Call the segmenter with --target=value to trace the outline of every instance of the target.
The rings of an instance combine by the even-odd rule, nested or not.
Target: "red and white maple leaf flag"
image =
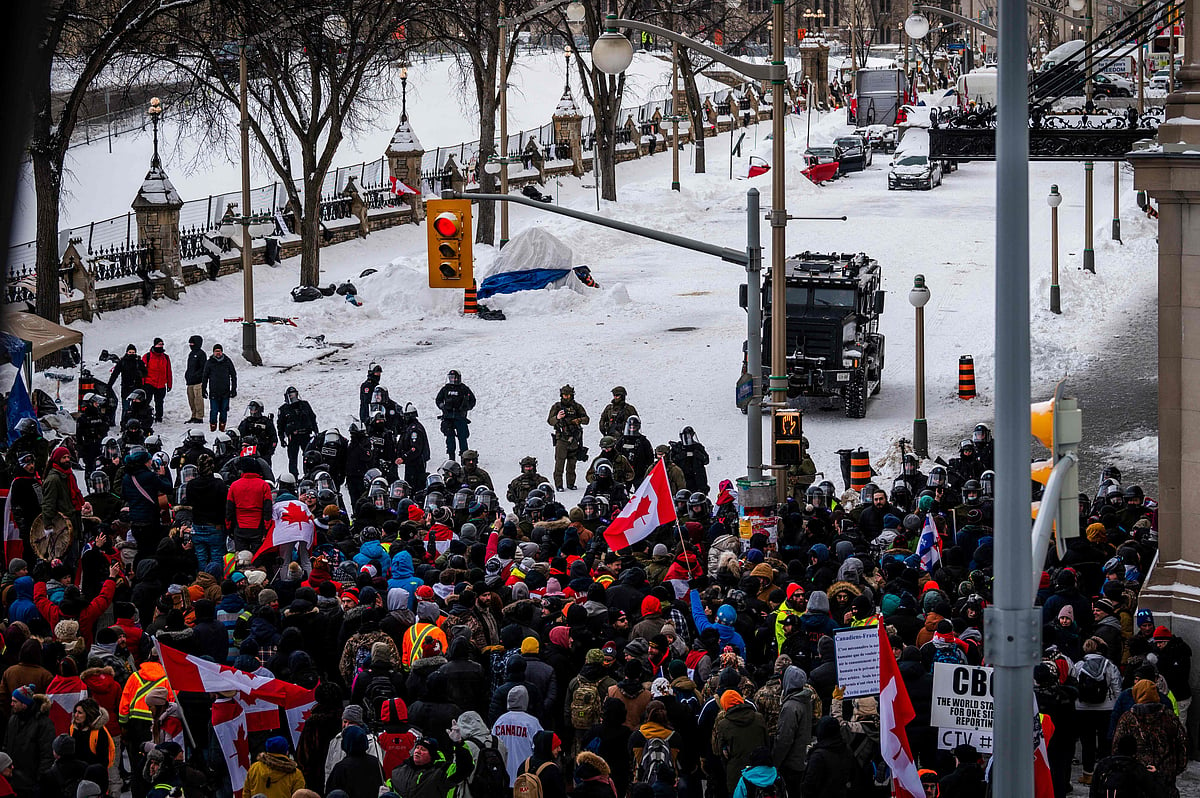
[[[172,690],[179,692],[222,692],[233,691],[253,694],[255,698],[281,704],[285,701],[287,683],[275,678],[248,672],[210,662],[159,644],[160,660]]]
[[[650,535],[659,526],[676,521],[676,512],[663,458],[659,458],[630,500],[605,530],[604,536],[610,548],[616,551],[627,548]]]
[[[1054,798],[1054,787],[1048,759],[1047,744],[1055,732],[1054,724],[1049,715],[1037,714],[1035,725],[1034,772],[1035,798]]]
[[[305,503],[298,500],[286,500],[274,503],[272,511],[272,520],[267,529],[263,544],[254,556],[254,560],[268,552],[274,551],[278,546],[296,543],[306,543],[311,549],[315,544],[315,520]]]
[[[69,733],[74,705],[89,696],[86,684],[77,676],[67,677],[55,676],[47,688],[45,694],[50,701],[49,714],[56,734]]]
[[[219,699],[213,703],[211,717],[213,730],[218,740],[229,776],[231,788],[235,796],[240,798],[250,763],[247,721],[241,705],[233,699]]]
[[[895,798],[924,798],[925,793],[921,783],[920,776],[907,739],[906,727],[916,716],[898,669],[898,665],[882,623],[878,628],[880,647],[880,694],[879,705],[881,725],[880,741],[882,754],[892,773]]]

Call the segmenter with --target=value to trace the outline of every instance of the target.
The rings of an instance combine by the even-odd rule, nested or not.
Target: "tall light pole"
[[[672,42],[672,117],[671,121],[672,145],[672,179],[671,188],[675,191],[680,191],[679,146],[679,136],[680,130],[678,100],[678,82],[679,46],[677,42]]]
[[[928,438],[927,421],[925,417],[925,392],[924,379],[925,375],[924,356],[924,307],[932,296],[926,285],[924,275],[918,273],[914,278],[913,288],[909,292],[908,299],[915,309],[915,351],[916,355],[915,366],[915,406],[913,428],[913,447],[916,454],[923,458],[928,456]]]
[[[242,356],[251,365],[262,365],[262,359],[257,349],[254,298],[250,225],[250,175],[248,93],[247,39],[244,33],[240,43],[239,68],[241,170],[242,186],[241,213],[242,235],[241,258],[243,278]]]
[[[402,122],[407,121],[406,101],[407,89],[408,69],[407,65],[401,67],[400,73],[402,86],[402,109],[401,120]]]
[[[649,32],[663,39],[681,44],[733,69],[750,78],[770,81],[772,89],[772,206],[769,217],[771,226],[771,270],[772,288],[771,371],[768,390],[773,394],[769,405],[773,410],[785,405],[788,380],[786,342],[787,321],[785,264],[786,260],[786,226],[788,218],[785,193],[785,103],[784,92],[787,76],[784,60],[784,0],[772,0],[772,53],[770,66],[743,61],[686,36],[650,23],[620,18],[611,13],[606,17],[605,31],[594,44],[592,50],[593,65],[603,73],[614,75],[625,71],[633,60],[633,49],[628,39],[618,32],[618,27]],[[779,478],[776,482],[776,499],[781,505],[786,499],[786,481]],[[774,424],[772,424],[772,452],[775,448]],[[740,0],[727,1],[727,5],[740,4]]]
[[[1057,185],[1052,185],[1047,198],[1047,203],[1051,210],[1051,264],[1050,309],[1053,313],[1060,314],[1059,254],[1058,219],[1058,208],[1062,201],[1062,196],[1059,192]]]
[[[1094,200],[1094,162],[1084,161],[1085,179],[1085,222],[1083,260],[1083,269],[1094,274],[1095,268],[1093,232],[1094,222],[1093,218]],[[1084,84],[1085,108],[1090,114],[1093,100],[1093,88],[1091,76],[1093,54],[1092,50],[1093,14],[1093,0],[1069,0],[1069,6],[1076,12],[1085,11],[1084,30],[1085,64],[1084,69]]]

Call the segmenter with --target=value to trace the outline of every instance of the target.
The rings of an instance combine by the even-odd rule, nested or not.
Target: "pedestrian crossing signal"
[[[466,288],[473,284],[472,258],[471,201],[467,199],[430,199],[426,206],[428,252],[428,278],[430,288]]]

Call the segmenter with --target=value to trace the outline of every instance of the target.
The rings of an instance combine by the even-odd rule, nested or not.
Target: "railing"
[[[319,215],[321,220],[326,222],[344,219],[352,216],[352,201],[349,196],[331,195],[321,198]]]
[[[7,274],[5,283],[4,302],[8,304],[25,301],[34,301],[36,292],[28,286],[35,284],[36,276],[36,271],[34,267],[25,267],[18,270],[10,270]]]
[[[148,279],[152,264],[151,255],[151,247],[144,242],[137,245],[113,246],[99,252],[86,260],[86,265],[96,283],[133,277]]]
[[[207,255],[209,251],[202,245],[207,234],[216,227],[191,226],[180,230],[180,249],[181,259],[185,260]],[[222,248],[228,250],[227,246]]]
[[[399,196],[393,193],[390,186],[378,185],[364,185],[360,187],[360,191],[368,210],[374,210],[397,207],[404,204]]]

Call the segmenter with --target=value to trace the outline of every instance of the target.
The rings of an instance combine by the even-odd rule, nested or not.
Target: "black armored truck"
[[[879,320],[885,306],[879,262],[863,254],[802,252],[785,260],[788,397],[842,397],[846,417],[864,418],[867,398],[879,392],[884,364],[884,337],[879,331]],[[772,275],[765,273],[762,288],[763,386],[767,386],[771,363]],[[747,308],[747,285],[741,285],[740,306]]]

